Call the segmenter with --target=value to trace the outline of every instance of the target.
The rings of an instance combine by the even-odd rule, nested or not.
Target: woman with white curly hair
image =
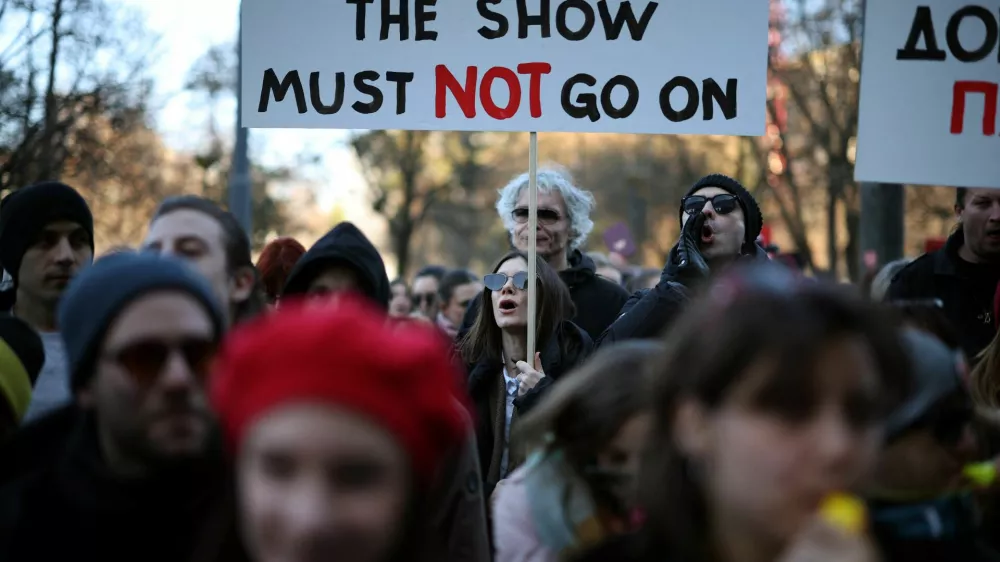
[[[537,172],[538,202],[536,251],[558,274],[569,289],[577,311],[572,321],[595,339],[615,320],[629,296],[622,287],[597,275],[595,263],[580,250],[595,225],[590,216],[596,204],[591,193],[576,186],[567,172],[556,167],[546,167]],[[529,175],[525,173],[514,178],[498,192],[496,208],[515,249],[524,252],[529,251],[528,189]],[[477,306],[474,300],[468,309],[459,337],[467,333],[476,316]]]

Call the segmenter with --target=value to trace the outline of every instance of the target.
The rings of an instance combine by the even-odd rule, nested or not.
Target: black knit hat
[[[701,189],[708,187],[716,187],[736,196],[745,218],[745,232],[744,245],[751,248],[762,231],[763,221],[760,209],[755,199],[745,187],[737,180],[722,174],[711,174],[700,179],[690,188],[685,197],[689,196]],[[679,218],[683,220],[683,205],[679,211]]]
[[[217,338],[221,338],[226,326],[223,308],[208,282],[185,262],[174,258],[144,253],[124,252],[103,257],[74,277],[60,301],[57,313],[59,327],[64,342],[72,390],[77,391],[86,385],[93,373],[93,363],[106,330],[125,307],[136,299],[155,291],[174,290],[188,294],[202,305],[212,320]]]
[[[17,281],[22,259],[27,249],[36,242],[46,226],[57,221],[69,221],[79,224],[87,233],[93,250],[93,218],[88,205],[81,195],[73,188],[59,182],[45,182],[22,188],[7,195],[0,203],[0,262],[5,270]]]

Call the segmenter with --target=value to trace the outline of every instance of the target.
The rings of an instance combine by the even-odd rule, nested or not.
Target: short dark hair
[[[419,269],[413,279],[429,276],[435,278],[439,283],[448,271],[446,267],[438,265],[429,265]]]
[[[955,206],[959,208],[964,208],[966,196],[967,196],[968,188],[964,187],[958,187],[956,190],[956,197]]]
[[[151,223],[168,214],[181,210],[191,210],[200,212],[213,218],[220,226],[223,232],[223,242],[226,253],[227,267],[231,274],[241,267],[253,266],[250,241],[248,236],[234,215],[209,199],[192,195],[171,196],[161,202],[152,219]]]
[[[250,239],[235,216],[210,199],[193,195],[183,195],[165,198],[154,213],[151,224],[162,217],[179,210],[190,210],[200,212],[216,220],[223,232],[223,245],[225,249],[228,274],[233,274],[241,268],[250,267],[254,276],[254,288],[246,301],[239,303],[233,313],[233,323],[236,324],[256,316],[266,308],[267,298],[257,270],[252,260]]]
[[[457,269],[448,272],[440,281],[438,293],[440,300],[443,305],[448,303],[451,299],[457,287],[468,284],[478,282],[479,278],[470,271],[462,269]]]

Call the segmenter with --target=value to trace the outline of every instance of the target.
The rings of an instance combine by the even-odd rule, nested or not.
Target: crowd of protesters
[[[182,195],[160,203],[138,248],[114,248],[95,258],[94,221],[87,203],[72,186],[50,181],[13,190],[0,204],[0,561],[125,560],[177,562],[556,562],[571,561],[765,562],[1000,561],[1000,487],[995,460],[1000,454],[1000,190],[957,189],[957,229],[939,251],[887,265],[863,288],[806,278],[769,259],[759,240],[765,219],[751,193],[733,178],[713,173],[695,183],[677,205],[680,234],[659,270],[629,268],[619,256],[584,252],[596,212],[594,198],[558,168],[538,172],[535,333],[528,332],[529,240],[528,175],[520,175],[499,190],[496,209],[512,248],[482,274],[427,264],[410,279],[389,280],[381,253],[354,223],[340,222],[308,249],[290,237],[272,241],[253,264],[250,241],[232,214],[206,199]]]

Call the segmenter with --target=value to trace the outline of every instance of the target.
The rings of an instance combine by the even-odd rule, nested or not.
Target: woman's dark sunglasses
[[[108,358],[119,364],[138,384],[151,385],[160,376],[173,353],[179,353],[195,377],[200,381],[206,381],[218,347],[217,343],[209,339],[193,337],[170,342],[153,339],[135,341],[107,354]]]
[[[559,213],[553,210],[547,209],[537,209],[538,222],[545,225],[551,225],[555,223],[561,218]],[[526,208],[517,208],[512,211],[512,218],[518,223],[522,224],[528,222],[529,218],[529,209],[525,207]]]
[[[688,196],[682,199],[682,210],[689,215],[694,215],[703,210],[706,203],[711,201],[713,209],[719,214],[724,215],[732,212],[738,207],[738,199],[733,194],[719,194],[709,198],[699,195]]]
[[[526,290],[528,283],[528,276],[527,272],[519,272],[511,276],[501,273],[495,273],[484,275],[484,286],[491,291],[500,291],[506,284],[508,279],[512,279],[514,287],[520,290]]]

